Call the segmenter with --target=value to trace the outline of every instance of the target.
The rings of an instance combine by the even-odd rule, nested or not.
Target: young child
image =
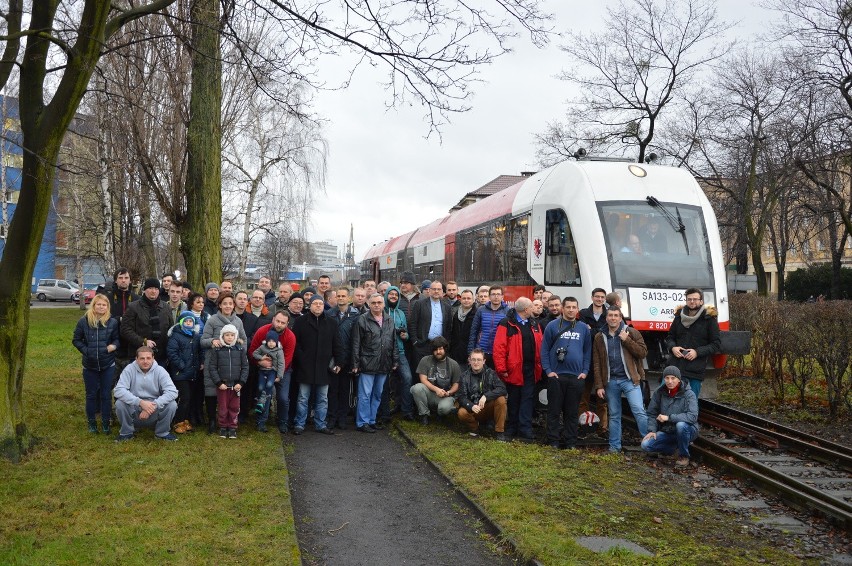
[[[238,334],[237,329],[233,324],[227,324],[222,329],[220,333],[221,348],[210,349],[205,367],[205,378],[208,382],[208,387],[215,387],[217,394],[219,437],[235,439],[240,407],[240,392],[247,379],[249,367],[245,347],[237,341]]]
[[[179,392],[178,407],[175,418],[174,431],[179,434],[189,432],[193,428],[189,421],[189,413],[192,400],[193,386],[201,367],[200,342],[200,335],[195,331],[197,322],[194,315],[191,311],[184,311],[180,313],[178,323],[169,329],[167,351],[169,362],[169,370],[173,381]]]
[[[266,405],[271,399],[274,388],[274,383],[280,382],[283,377],[285,369],[285,361],[284,354],[279,342],[279,334],[272,327],[266,334],[264,342],[252,353],[255,360],[261,360],[264,356],[268,356],[272,361],[272,368],[259,368],[258,375],[258,392],[257,403],[255,409],[255,413],[259,415],[263,413]]]

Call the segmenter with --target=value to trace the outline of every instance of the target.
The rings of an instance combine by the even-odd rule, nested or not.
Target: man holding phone
[[[624,324],[621,308],[611,305],[606,312],[606,329],[596,335],[593,341],[594,386],[600,400],[607,399],[609,424],[609,451],[614,452],[621,452],[621,418],[622,410],[621,395],[625,395],[642,437],[647,434],[647,419],[640,384],[644,376],[642,360],[647,356],[647,347],[640,332]]]

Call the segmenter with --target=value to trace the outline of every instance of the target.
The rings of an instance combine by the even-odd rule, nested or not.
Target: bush
[[[830,299],[852,299],[852,268],[841,268],[840,287],[840,297],[831,297],[832,273],[832,268],[829,263],[815,265],[807,268],[801,268],[787,275],[785,282],[785,294],[787,299],[802,302],[807,300],[811,297],[822,295]]]

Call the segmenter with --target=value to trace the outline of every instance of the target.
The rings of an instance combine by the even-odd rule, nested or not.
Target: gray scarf
[[[691,316],[687,315],[686,312],[687,308],[685,306],[681,311],[680,316],[682,324],[686,328],[690,328],[693,323],[701,316],[703,315],[705,309],[705,305],[702,305],[698,310],[695,315]]]
[[[473,311],[473,307],[470,308],[466,310],[461,307],[461,305],[458,309],[458,318],[460,322],[464,322],[467,316]]]

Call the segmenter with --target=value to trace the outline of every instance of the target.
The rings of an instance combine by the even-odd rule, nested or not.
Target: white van
[[[40,301],[55,301],[59,300],[74,301],[79,294],[79,287],[74,283],[66,280],[54,279],[40,279],[36,291],[36,298]]]

